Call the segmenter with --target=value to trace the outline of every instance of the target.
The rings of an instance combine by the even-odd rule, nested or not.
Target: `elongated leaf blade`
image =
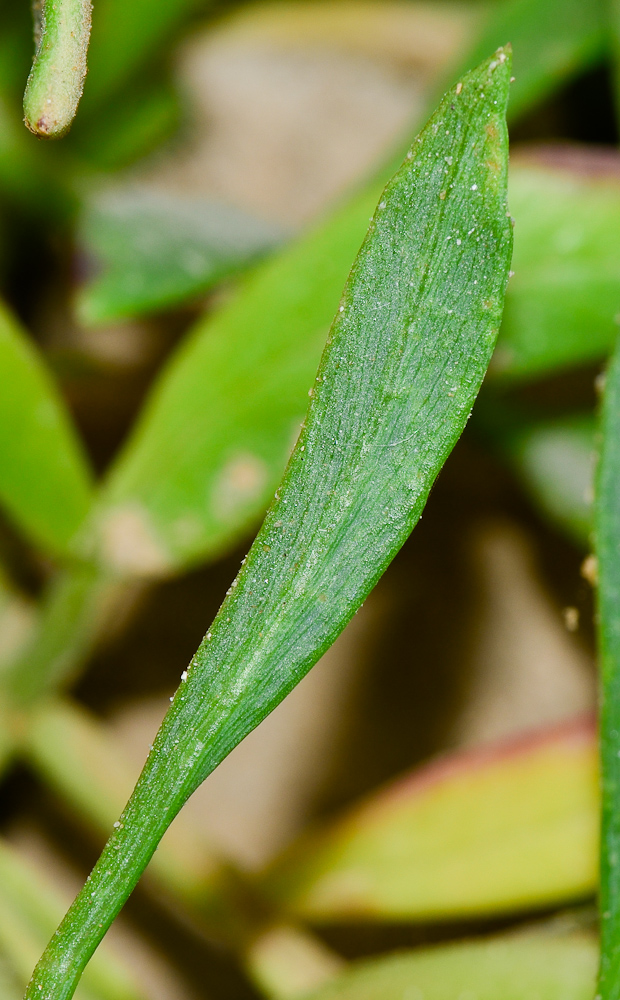
[[[461,1000],[467,996],[480,1000],[584,1000],[591,1000],[595,982],[597,943],[593,935],[576,932],[564,935],[534,932],[423,949],[359,963],[339,976],[333,983],[312,994],[308,1000],[393,1000],[410,997],[421,1000]]]
[[[107,835],[132,789],[136,775],[132,774],[112,732],[106,725],[82,708],[68,700],[48,700],[29,714],[27,727],[21,741],[22,753],[48,786],[53,788],[78,815],[100,834]],[[203,920],[207,903],[213,895],[216,877],[222,869],[220,859],[198,830],[181,816],[166,833],[148,870],[166,889],[181,897],[186,905],[200,906]]]
[[[449,92],[385,190],[344,291],[313,388],[309,412],[281,486],[250,553],[176,693],[134,793],[88,882],[38,964],[27,996],[71,997],[84,965],[143,871],[161,836],[186,799],[237,743],[282,700],[344,628],[417,522],[436,475],[464,427],[490,358],[499,326],[512,246],[512,229],[506,203],[507,163],[506,111],[510,70],[509,54],[502,49]]]
[[[292,849],[267,876],[264,889],[281,905],[300,916],[317,921],[351,920],[421,920],[475,917],[558,903],[594,893],[597,884],[598,814],[597,758],[593,727],[583,723],[543,736],[456,755],[415,772],[336,823]]]
[[[307,392],[315,373],[334,305],[380,194],[381,181],[373,181],[328,219],[256,271],[230,305],[199,324],[164,371],[110,477],[93,531],[98,558],[118,571],[142,574],[168,574],[222,552],[257,523],[281,476],[305,411]],[[601,38],[596,4],[572,0],[568,6],[556,0],[524,5],[510,0],[494,9],[483,36],[499,39],[484,49],[488,52],[511,36],[520,51],[520,85],[525,92],[520,112],[580,67],[593,48],[589,37]],[[556,58],[558,50],[546,43],[548,25],[555,20],[570,58]],[[476,64],[468,55],[467,66]]]
[[[517,224],[513,262],[514,276],[509,284],[501,336],[490,374],[507,380],[528,379],[603,359],[612,348],[617,331],[616,318],[620,309],[620,262],[618,234],[620,222],[620,160],[615,153],[585,153],[571,146],[560,150],[523,156],[512,165],[510,180],[511,205]]]
[[[601,425],[602,441],[597,480],[595,511],[595,530],[598,565],[598,591],[600,666],[601,673],[600,722],[602,785],[601,878],[600,902],[601,912],[601,965],[598,991],[603,1000],[615,1000],[620,994],[620,871],[618,865],[620,846],[620,433],[620,344],[616,349],[607,373]]]
[[[2,839],[0,843],[0,945],[23,989],[34,957],[51,931],[63,908],[63,898],[38,869],[34,868],[21,853]],[[105,954],[98,955],[85,977],[81,994],[82,1000],[143,1000],[145,994],[135,980],[134,975],[117,956],[106,948]]]
[[[141,189],[135,186],[105,191],[93,199],[82,217],[81,240],[94,268],[93,278],[80,290],[77,304],[79,316],[87,323],[98,323],[136,316],[170,307],[206,289],[217,281],[246,266],[278,241],[282,234],[275,227],[222,203],[193,198],[185,198]]]
[[[29,538],[53,554],[67,554],[70,550],[70,542],[87,514],[91,500],[91,475],[75,431],[57,388],[35,349],[8,310],[0,304],[0,369],[2,376],[0,391],[0,501],[17,525]]]

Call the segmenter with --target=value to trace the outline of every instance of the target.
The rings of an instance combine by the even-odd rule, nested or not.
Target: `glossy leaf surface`
[[[332,984],[311,995],[307,1000],[399,1000],[403,998],[419,1000],[464,1000],[465,997],[480,1000],[591,1000],[594,988],[597,953],[596,939],[588,934],[572,933],[564,936],[540,933],[532,933],[494,938],[419,950],[364,962],[339,976]]]
[[[190,794],[231,750],[285,697],[341,632],[414,527],[436,475],[464,427],[490,358],[499,326],[512,247],[512,230],[506,202],[508,140],[505,119],[510,71],[508,53],[499,51],[449,92],[385,190],[345,287],[313,388],[309,411],[282,483],[254,545],[178,689],[133,794],[85,887],[77,898],[36,969],[27,996],[71,997],[85,963],[136,883],[166,829]]]
[[[540,738],[458,755],[429,765],[377,795],[337,823],[292,849],[267,878],[265,888],[276,900],[297,915],[319,921],[350,919],[424,920],[480,916],[558,903],[595,893],[597,871],[597,817],[598,803],[596,749],[593,728],[584,724]]]
[[[48,551],[57,554],[67,553],[72,538],[88,511],[91,498],[90,474],[84,455],[61,397],[34,346],[5,307],[0,304],[0,366],[2,373],[0,392],[0,502],[24,534]]]
[[[598,566],[598,595],[600,668],[601,674],[600,717],[602,782],[601,880],[600,904],[601,912],[601,959],[599,992],[603,1000],[616,1000],[620,995],[620,871],[618,865],[620,846],[620,487],[620,350],[617,346],[607,373],[601,422],[602,442],[597,478],[595,535]]]

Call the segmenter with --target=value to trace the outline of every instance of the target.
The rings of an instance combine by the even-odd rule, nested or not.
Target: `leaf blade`
[[[598,769],[593,725],[579,722],[551,732],[451,755],[416,770],[285,853],[263,880],[264,890],[281,906],[303,919],[315,921],[362,920],[419,921],[478,918],[569,901],[595,893],[597,878]]]
[[[508,98],[510,58],[501,50],[449,92],[385,192],[353,268],[323,356],[308,416],[278,495],[246,561],[175,696],[130,802],[91,876],[36,969],[27,996],[71,997],[84,965],[138,879],[164,831],[187,798],[223,758],[288,693],[339,634],[413,528],[440,467],[464,427],[487,366],[498,331],[512,247],[512,230],[506,206],[507,140],[505,113]]]
[[[594,986],[597,946],[593,935],[575,932],[564,935],[541,931],[510,935],[419,950],[360,963],[340,976],[331,984],[311,995],[307,1000],[384,1000],[388,997],[422,997],[426,1000],[456,1000],[464,996],[474,996],[479,1000],[523,1000],[534,995],[541,1000],[589,1000]]]
[[[88,513],[91,501],[91,475],[81,446],[58,390],[36,351],[7,309],[0,303],[0,366],[3,376],[0,391],[0,500],[21,530],[30,538],[54,555],[70,555],[72,539]]]

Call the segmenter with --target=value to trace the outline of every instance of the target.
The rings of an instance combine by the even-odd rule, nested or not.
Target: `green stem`
[[[35,29],[36,51],[24,98],[25,123],[32,132],[42,137],[57,138],[63,135],[70,127],[82,94],[87,67],[86,60],[91,24],[91,0],[37,0],[35,7]]]
[[[602,777],[601,883],[600,896],[601,918],[601,959],[598,991],[602,1000],[618,1000],[620,996],[620,341],[607,372],[602,415],[602,443],[597,486],[596,509],[596,539],[599,577],[598,590],[600,660],[601,665],[600,730]]]
[[[132,591],[140,584],[135,581],[116,577],[91,563],[77,563],[59,574],[52,582],[44,601],[34,635],[26,647],[6,671],[3,680],[9,696],[20,706],[30,706],[42,697],[63,687],[71,680],[92,651],[96,643],[112,619],[112,614],[125,605]]]

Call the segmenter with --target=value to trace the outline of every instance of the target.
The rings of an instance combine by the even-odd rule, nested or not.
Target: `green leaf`
[[[601,680],[600,707],[600,725],[602,785],[601,875],[600,905],[601,911],[601,961],[599,990],[602,1000],[615,1000],[620,994],[620,870],[618,866],[620,847],[620,487],[620,346],[618,344],[607,373],[601,420],[602,442],[597,478],[595,509],[595,531],[598,566],[598,628]]]
[[[297,916],[316,921],[359,920],[416,920],[470,918],[553,905],[595,893],[597,872],[598,816],[597,759],[594,734],[590,725],[574,725],[565,729],[507,744],[458,754],[424,767],[377,794],[343,818],[292,848],[265,878],[264,889],[278,904]]]
[[[61,555],[69,553],[71,540],[88,512],[91,499],[91,477],[83,452],[59,392],[33,345],[6,308],[0,304],[0,369],[2,376],[0,391],[0,501],[18,526],[28,537],[51,553]]]
[[[101,111],[101,105],[119,93],[133,75],[144,69],[158,52],[170,53],[175,37],[192,16],[209,9],[211,5],[207,0],[97,0],[93,18],[93,33],[89,56],[89,71],[85,91],[82,111],[85,116],[97,116]]]
[[[37,967],[27,995],[57,1000],[71,996],[85,963],[136,883],[165,830],[188,797],[225,756],[285,697],[341,632],[414,527],[435,478],[466,423],[486,369],[498,331],[512,246],[512,230],[506,206],[507,142],[505,118],[511,59],[501,50],[450,91],[385,189],[344,291],[314,385],[309,411],[281,486],[250,553],[178,689],[129,804],[93,872]]]
[[[504,437],[501,446],[512,462],[526,489],[541,512],[581,546],[589,545],[593,524],[593,500],[595,457],[595,423],[593,415],[575,415],[561,420],[530,424]]]
[[[338,977],[333,983],[310,995],[307,1000],[454,1000],[535,1000],[591,1000],[595,983],[597,944],[593,935],[576,932],[556,936],[551,933],[531,932],[418,950],[358,963]]]
[[[107,836],[132,789],[137,774],[131,773],[114,732],[104,723],[70,700],[44,700],[28,714],[21,740],[22,754],[49,787],[53,788],[77,814],[82,822],[88,823],[98,834]],[[215,881],[222,869],[220,859],[205,837],[191,822],[183,822],[182,815],[166,833],[153,859],[149,872],[167,892],[171,891],[182,898],[184,905],[200,909],[200,917],[204,923],[207,904],[219,887]]]
[[[500,340],[490,373],[507,379],[528,378],[605,358],[614,342],[617,330],[614,320],[620,310],[620,257],[618,253],[618,229],[620,225],[620,183],[616,163],[569,148],[560,153],[549,152],[547,164],[543,155],[518,160],[511,166],[510,185],[511,209],[516,219],[514,273],[509,285]]]
[[[344,281],[343,259],[352,260],[361,240],[360,215],[368,221],[379,193],[361,195],[354,214],[348,207],[325,225],[258,270],[230,306],[198,326],[163,373],[103,491],[96,529],[100,559],[115,569],[140,573],[167,573],[220,552],[242,533],[248,532],[272,496],[302,422],[330,317]]]
[[[369,184],[323,223],[255,271],[229,305],[200,322],[161,375],[131,437],[110,474],[94,531],[99,558],[118,572],[167,574],[216,555],[252,529],[262,513],[280,478],[305,411],[307,397],[336,300],[380,194],[379,182]],[[567,6],[556,1],[528,5],[522,17],[520,4],[512,1],[499,5],[487,29],[492,35],[510,24],[521,55],[521,80],[528,83],[522,109],[545,87],[557,86],[578,64],[583,53],[584,23],[571,11],[579,9],[596,24],[595,5],[574,0]],[[553,45],[539,46],[543,28],[553,14],[563,30],[571,28],[574,59],[558,61]],[[124,543],[129,533],[133,544]]]
[[[36,869],[14,848],[0,839],[0,946],[23,989],[27,982],[32,963],[46,938],[51,932],[62,911],[65,901],[40,870]],[[85,978],[80,994],[81,1000],[142,1000],[144,993],[135,981],[133,973],[107,948],[93,962]]]
[[[514,119],[556,90],[559,82],[569,79],[602,59],[606,52],[608,27],[603,2],[599,0],[508,0],[493,6],[488,21],[468,59],[469,66],[482,59],[485,53],[509,39],[514,49],[514,70],[515,82],[511,97],[510,114]]]
[[[80,291],[77,304],[79,317],[86,323],[96,323],[136,316],[174,305],[205,290],[211,285],[248,264],[274,245],[281,235],[280,230],[241,211],[220,203],[159,193],[133,186],[106,190],[92,199],[83,216],[80,229],[81,242],[95,270],[94,277]]]

